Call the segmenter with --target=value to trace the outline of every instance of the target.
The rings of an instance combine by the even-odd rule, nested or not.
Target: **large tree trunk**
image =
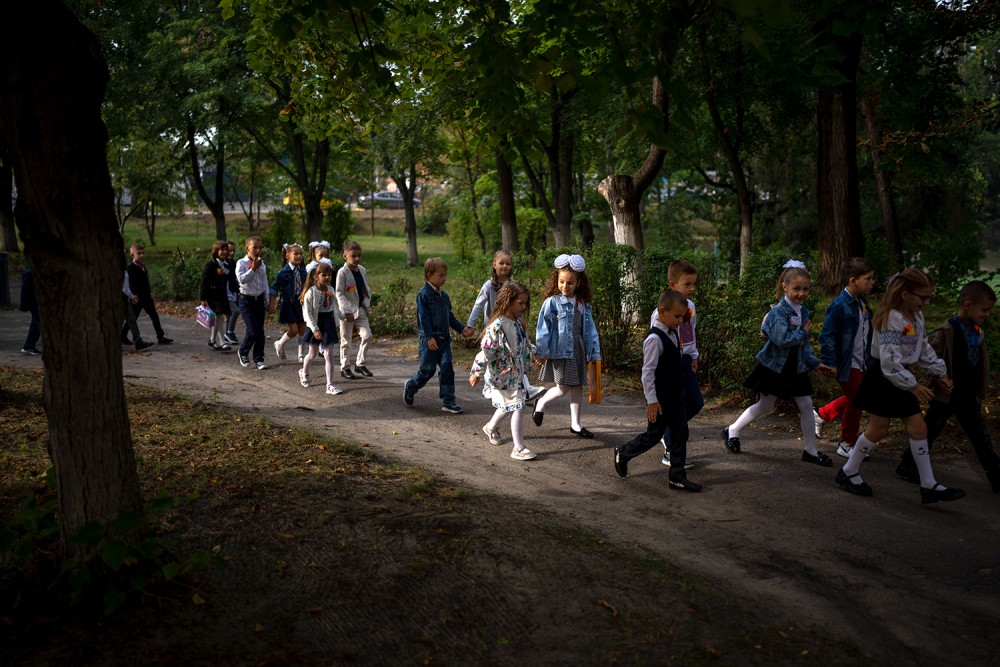
[[[215,151],[215,172],[214,195],[209,194],[202,178],[202,169],[194,124],[189,122],[186,127],[187,137],[188,153],[192,176],[200,198],[212,214],[216,229],[216,239],[226,239],[226,224],[224,208],[224,176],[225,164],[224,145],[220,142]]]
[[[818,211],[818,245],[820,258],[819,279],[831,294],[841,287],[841,264],[849,257],[863,254],[863,240],[860,218],[860,197],[857,160],[857,107],[856,78],[861,49],[861,39],[859,35],[831,38],[842,58],[838,69],[844,80],[843,84],[819,90],[817,110],[818,138],[817,181]]]
[[[329,140],[325,139],[315,145],[313,153],[313,163],[310,169],[306,165],[304,143],[301,135],[296,132],[293,136],[293,148],[294,162],[296,166],[296,180],[302,193],[306,216],[306,233],[309,241],[316,241],[321,240],[324,214],[322,207],[322,200],[324,196],[329,163],[329,153],[330,149]]]
[[[0,144],[0,251],[13,252],[18,252],[18,245],[12,205],[13,181],[13,169],[10,151],[4,146]],[[0,141],[2,141],[2,133],[0,133]]]
[[[879,92],[873,92],[870,97],[861,98],[859,102],[861,111],[866,124],[868,139],[867,145],[876,182],[879,199],[883,217],[883,229],[897,266],[903,267],[903,248],[892,194],[890,177],[882,165],[882,133],[880,124],[878,120],[878,108]]]
[[[512,168],[504,156],[502,147],[497,147],[495,151],[498,177],[498,193],[502,239],[502,249],[512,253],[519,250]]]
[[[563,129],[559,141],[559,158],[558,171],[553,174],[553,182],[559,182],[556,199],[556,212],[557,228],[566,239],[568,244],[572,224],[573,208],[572,204],[573,190],[573,165],[574,135],[572,130]]]
[[[0,16],[0,131],[11,151],[19,193],[15,215],[35,276],[44,346],[44,398],[49,427],[49,449],[58,485],[59,515],[64,543],[86,523],[142,508],[122,379],[120,329],[124,312],[121,291],[124,267],[123,244],[118,232],[106,155],[107,132],[101,118],[101,105],[109,75],[96,40],[62,4],[53,0],[6,4]],[[67,298],[68,293],[81,294],[87,298]]]

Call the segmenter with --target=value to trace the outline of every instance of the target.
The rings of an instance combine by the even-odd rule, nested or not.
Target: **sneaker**
[[[373,377],[373,373],[368,369],[364,366],[357,366],[355,369],[356,372],[366,377]]]
[[[515,447],[510,455],[512,459],[522,461],[531,460],[536,458],[536,454],[526,447]]]
[[[261,360],[262,361],[256,361],[255,363],[257,371],[258,370],[264,370],[268,368],[268,366]]]
[[[164,336],[157,338],[157,343],[162,345],[171,344],[173,341],[173,339]]]
[[[239,352],[239,363],[245,368],[250,366],[251,364],[249,357]]]
[[[735,454],[739,454],[741,449],[741,444],[738,437],[729,437],[729,427],[727,426],[722,432],[722,437],[725,447],[731,452]]]
[[[462,411],[462,407],[456,404],[444,404],[441,409],[442,411],[447,412],[453,414],[460,414]]]
[[[300,350],[297,356],[297,361],[301,363],[304,359],[304,356],[302,352]]]
[[[299,380],[302,387],[309,387],[309,379],[307,374],[301,369],[299,369],[298,374]]]
[[[239,342],[235,335],[235,334],[227,332],[224,335],[224,340],[230,344],[238,344]]]
[[[835,453],[845,458],[849,458],[854,446],[847,443],[841,440]],[[870,453],[865,455],[864,461],[870,460]]]
[[[19,351],[23,354],[32,356],[36,356],[42,353],[33,347],[24,347]]]
[[[282,345],[281,345],[280,341],[274,341],[274,348],[277,356],[279,360],[286,360],[286,355]]]
[[[820,416],[817,410],[813,409],[813,413],[815,421],[815,434],[817,438],[822,438],[822,427],[825,422]]]
[[[499,430],[490,430],[487,425],[482,426],[482,430],[488,438],[489,442],[493,445],[497,445],[502,444],[501,436]]]
[[[343,393],[343,390],[336,385],[328,384],[326,390],[326,394],[331,395],[338,395]]]
[[[139,339],[134,344],[136,351],[139,351],[153,346],[154,344],[150,342]]]
[[[856,484],[850,480],[861,477],[858,473],[848,476],[845,473],[842,467],[835,477],[835,482],[850,493],[858,496],[869,497],[873,495],[873,490],[869,485],[862,481]]]
[[[619,476],[623,478],[627,477],[628,458],[624,457],[620,452],[620,448],[616,447],[614,450],[614,454],[613,463],[615,471]]]
[[[671,467],[670,453],[664,448],[664,453],[661,459],[661,463],[666,466]],[[693,461],[688,458],[685,462],[684,469],[686,470],[691,469],[695,465]]]
[[[526,401],[530,401],[535,399],[546,391],[547,391],[547,388],[543,386],[528,386],[526,394],[527,396]]]
[[[341,376],[347,379],[351,379],[352,380],[357,379],[356,377],[350,369],[345,368],[340,371]]]
[[[668,487],[672,490],[679,490],[691,492],[700,492],[702,489],[702,485],[698,484],[686,479],[681,480],[668,480]]]
[[[404,384],[403,398],[404,402],[407,406],[412,406],[414,402],[414,394],[410,392],[409,385],[409,381],[406,381]]]

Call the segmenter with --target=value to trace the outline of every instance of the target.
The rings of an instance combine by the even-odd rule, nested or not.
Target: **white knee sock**
[[[852,450],[847,462],[843,467],[844,473],[849,476],[854,475],[859,473],[861,464],[866,456],[875,448],[875,444],[871,441],[862,433],[858,438],[856,444]],[[854,483],[859,483],[863,480],[859,477]]]
[[[308,376],[309,372],[309,368],[312,362],[316,357],[318,353],[319,347],[318,345],[309,345],[308,350],[304,358],[302,367],[304,375]]]
[[[803,435],[805,451],[813,456],[817,456],[815,429],[815,419],[812,400],[810,396],[799,396],[793,398],[800,412],[800,425]]]
[[[503,418],[506,413],[502,408],[497,408],[489,422],[486,424],[486,428],[491,431],[497,430],[500,422]]]
[[[930,460],[928,443],[927,439],[917,440],[911,438],[909,441],[911,451],[919,473],[921,488],[932,489],[937,483],[933,473]]]
[[[580,417],[582,405],[582,386],[573,386],[570,391],[570,406],[571,428],[579,432],[582,428],[580,421]]]
[[[277,342],[277,347],[283,349],[285,345],[290,339],[286,331]]]
[[[516,410],[511,413],[511,431],[513,443],[515,448],[519,448],[524,447],[523,428],[523,410]]]
[[[544,412],[544,409],[548,402],[555,398],[562,396],[566,392],[566,388],[562,385],[556,385],[548,390],[547,392],[537,399],[535,410],[538,412]]]
[[[776,400],[776,396],[770,395],[760,395],[758,402],[748,407],[734,423],[729,426],[729,437],[739,437],[741,431],[745,427],[761,416],[769,412],[773,407]]]
[[[327,385],[331,385],[334,384],[333,379],[335,377],[334,366],[334,355],[332,352],[332,346],[324,348],[324,353],[326,380]]]

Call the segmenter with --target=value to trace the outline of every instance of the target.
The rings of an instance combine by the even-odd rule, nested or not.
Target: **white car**
[[[367,195],[360,196],[358,200],[358,207],[368,209],[372,200],[375,208],[403,209],[404,205],[401,193],[389,191],[380,191],[375,193],[373,198]],[[414,206],[421,206],[421,199],[414,197],[413,202]]]

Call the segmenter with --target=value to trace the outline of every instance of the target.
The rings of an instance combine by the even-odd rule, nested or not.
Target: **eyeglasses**
[[[913,292],[907,292],[910,294],[920,299],[924,303],[928,303],[933,299],[933,294],[921,294]]]

